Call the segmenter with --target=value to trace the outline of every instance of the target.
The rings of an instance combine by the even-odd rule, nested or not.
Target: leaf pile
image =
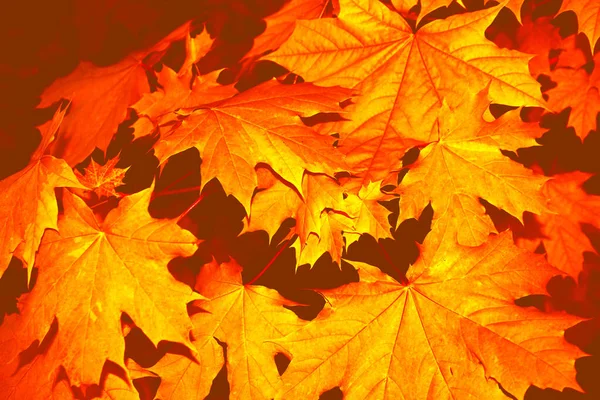
[[[466,0],[295,0],[264,2],[237,0],[229,5],[214,4],[199,15],[190,14],[169,34],[105,65],[85,60],[38,91],[38,110],[54,117],[37,127],[42,138],[23,168],[16,163],[0,182],[0,289],[7,288],[0,298],[0,399],[483,399],[595,398],[600,392],[587,376],[600,335],[595,318],[600,315],[598,239],[600,212],[598,125],[600,112],[600,8],[591,0],[511,0],[502,2]]]

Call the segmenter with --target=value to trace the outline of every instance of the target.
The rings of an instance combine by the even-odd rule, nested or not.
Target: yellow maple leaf
[[[400,159],[408,148],[426,142],[444,98],[452,108],[458,105],[466,89],[477,92],[490,84],[489,97],[493,102],[517,106],[543,106],[539,85],[530,75],[528,69],[529,56],[518,52],[499,48],[484,37],[484,33],[502,7],[495,7],[472,13],[457,15],[425,25],[415,33],[400,15],[393,12],[376,0],[340,0],[340,17],[297,22],[294,34],[281,48],[266,58],[280,64],[309,81],[324,86],[336,85],[355,89],[360,95],[355,103],[347,108],[349,121],[343,121],[336,125],[341,136],[339,149],[346,154],[350,165],[360,172],[365,183],[384,179],[389,172],[399,168]]]
[[[202,162],[203,185],[215,177],[219,179],[226,193],[234,195],[249,213],[252,194],[257,185],[255,167],[260,163],[266,163],[280,176],[301,191],[304,172],[324,173],[331,176],[337,171],[344,170],[345,165],[333,145],[334,138],[321,135],[302,123],[300,116],[310,116],[319,112],[334,112],[339,110],[339,102],[350,96],[350,92],[344,89],[322,88],[309,84],[283,85],[271,80],[215,105],[201,107],[188,114],[179,122],[180,116],[174,114],[172,118],[178,120],[177,125],[166,124],[155,147],[156,155],[162,164],[171,156],[193,147],[199,151]]]
[[[28,280],[34,264],[37,250],[43,235],[46,229],[57,229],[58,207],[55,196],[55,188],[62,187],[83,188],[70,168],[63,160],[44,154],[47,148],[55,138],[55,134],[63,120],[67,108],[59,108],[52,119],[39,128],[42,134],[42,139],[26,168],[0,181],[0,226],[2,227],[0,237],[0,277],[5,272],[13,254],[17,255],[24,263],[28,270]]]
[[[156,346],[161,339],[183,343],[193,349],[188,334],[192,327],[186,309],[186,303],[202,297],[186,285],[175,280],[167,268],[167,263],[177,256],[191,256],[197,248],[198,241],[191,233],[180,228],[174,220],[154,220],[147,212],[152,188],[122,199],[118,207],[110,212],[103,221],[99,221],[81,199],[67,191],[63,197],[65,212],[58,222],[58,231],[47,231],[40,246],[36,264],[40,271],[36,284],[22,305],[19,315],[11,316],[0,328],[1,358],[7,363],[19,364],[18,354],[36,340],[43,340],[55,319],[58,324],[58,332],[49,352],[35,359],[30,365],[14,374],[15,369],[1,368],[2,388],[9,398],[18,398],[17,394],[31,389],[23,386],[31,378],[26,376],[36,371],[39,386],[50,385],[59,367],[63,367],[73,386],[98,384],[105,361],[109,360],[124,368],[124,344],[120,321],[122,312],[127,313]]]
[[[528,211],[539,214],[546,209],[546,202],[540,191],[545,179],[502,154],[501,150],[515,151],[519,148],[536,145],[534,138],[541,135],[541,129],[535,124],[521,122],[518,111],[512,111],[491,122],[485,122],[484,115],[488,107],[487,95],[485,90],[475,95],[468,94],[461,105],[454,110],[447,106],[442,108],[437,125],[432,131],[429,144],[421,151],[418,159],[403,179],[398,189],[401,195],[400,216],[399,221],[417,217],[430,202],[434,210],[434,221],[453,214],[447,212],[452,207],[460,222],[456,239],[461,245],[476,246],[482,244],[495,229],[478,198],[482,198],[522,220],[523,211]]]
[[[360,282],[321,292],[327,299],[327,306],[312,322],[277,342],[286,348],[292,360],[282,377],[284,384],[276,399],[317,398],[323,391],[339,385],[345,399],[451,399],[471,397],[491,399],[506,399],[506,392],[521,399],[531,384],[541,387],[578,387],[575,377],[574,359],[584,354],[562,337],[564,330],[580,321],[579,317],[570,316],[562,312],[545,313],[531,307],[522,309],[513,303],[522,296],[544,292],[547,281],[560,271],[547,264],[543,257],[517,248],[508,232],[490,238],[484,245],[477,247],[459,247],[453,238],[458,227],[458,220],[452,218],[434,228],[433,240],[425,239],[423,257],[408,271],[408,285],[400,284],[376,268],[364,263],[357,263]]]
[[[203,267],[198,277],[197,289],[209,299],[196,303],[203,311],[192,316],[195,327],[193,333],[195,345],[198,351],[198,363],[182,355],[168,354],[147,370],[162,378],[158,393],[160,398],[171,399],[201,400],[207,396],[214,378],[224,362],[222,349],[217,340],[227,345],[227,371],[230,388],[230,399],[272,399],[281,382],[273,357],[279,352],[279,346],[271,342],[293,332],[305,323],[282,305],[296,305],[277,294],[275,290],[260,286],[244,285],[241,280],[241,267],[234,262],[219,264],[214,261]]]

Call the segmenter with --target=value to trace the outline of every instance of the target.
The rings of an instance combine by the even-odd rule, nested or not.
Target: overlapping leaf
[[[496,7],[432,22],[414,33],[402,17],[375,0],[341,0],[339,17],[309,21],[298,21],[293,35],[279,50],[267,57],[316,84],[328,86],[336,85],[356,89],[361,95],[349,109],[349,120],[336,125],[341,135],[340,149],[346,154],[350,164],[360,171],[365,182],[384,179],[389,172],[400,167],[400,159],[408,148],[427,141],[444,98],[452,108],[459,104],[466,86],[475,91],[490,85],[489,97],[494,102],[511,105],[543,106],[538,84],[529,74],[527,63],[529,57],[517,52],[499,48],[484,38],[484,32],[502,7]]]
[[[87,61],[82,61],[72,73],[65,77],[58,79],[45,89],[41,96],[41,101],[38,107],[47,107],[62,99],[71,100],[70,112],[61,125],[58,138],[49,150],[54,155],[62,158],[72,166],[84,160],[97,147],[105,151],[116,131],[119,124],[124,121],[127,115],[127,108],[136,103],[149,89],[146,71],[149,67],[144,64],[144,58],[154,52],[161,52],[167,49],[174,40],[182,39],[189,28],[186,24],[149,49],[129,55],[117,64],[101,67]]]
[[[210,299],[197,304],[205,310],[193,316],[195,328],[193,332],[194,343],[198,351],[198,363],[180,355],[168,354],[149,370],[162,378],[159,394],[160,399],[177,399],[202,400],[208,395],[212,381],[224,362],[222,350],[217,341],[224,343],[227,349],[227,370],[230,387],[230,399],[271,399],[280,383],[280,377],[273,358],[279,351],[279,347],[271,341],[281,338],[305,324],[293,313],[282,306],[295,304],[284,299],[274,290],[259,286],[245,285],[241,283],[241,268],[234,262],[219,265],[215,261],[203,267],[198,279],[197,289],[204,295]]]
[[[162,70],[157,74],[160,87],[157,91],[145,94],[132,108],[138,113],[139,118],[134,125],[134,136],[138,138],[152,133],[163,120],[168,120],[173,112],[183,108],[191,108],[225,99],[230,97],[238,92],[230,85],[224,86],[217,83],[218,74],[222,71],[214,71],[206,75],[198,75],[194,69],[197,62],[209,52],[214,42],[206,30],[192,38],[188,32],[186,36],[186,58],[180,70],[176,72],[164,64]]]
[[[574,11],[578,17],[579,30],[585,34],[590,42],[591,49],[593,50],[600,36],[600,3],[594,0],[562,0],[561,8],[559,12],[568,11]]]
[[[57,229],[58,208],[55,196],[55,188],[64,187],[83,188],[67,164],[62,160],[44,154],[46,149],[53,140],[58,129],[63,119],[66,109],[58,109],[52,120],[41,126],[42,140],[26,168],[0,182],[0,277],[4,273],[14,253],[27,265],[29,273],[33,267],[37,250],[45,230],[50,229]]]
[[[489,399],[506,399],[506,393],[521,399],[531,383],[541,387],[576,387],[574,359],[581,355],[581,351],[564,340],[563,331],[580,320],[562,313],[544,313],[533,308],[520,308],[513,303],[517,298],[536,293],[543,293],[547,280],[558,272],[541,257],[519,249],[513,244],[510,232],[490,237],[487,243],[475,248],[457,247],[455,240],[459,223],[456,218],[450,218],[443,224],[436,225],[434,235],[425,240],[423,258],[408,271],[408,285],[402,285],[372,266],[357,262],[361,282],[349,284],[339,289],[322,291],[329,304],[312,322],[278,342],[288,350],[292,360],[283,376],[284,386],[277,398],[316,398],[328,388],[339,386],[346,399],[452,399],[484,396]]]
[[[586,193],[582,186],[585,181],[590,178],[589,174],[574,172],[555,176],[544,185],[543,194],[548,200],[549,212],[541,214],[538,218],[542,225],[543,243],[550,263],[565,273],[577,278],[582,269],[584,259],[583,252],[594,252],[594,249],[588,237],[582,232],[581,225],[586,223],[600,229],[600,196],[591,195]]]
[[[302,123],[301,116],[310,116],[319,112],[334,112],[339,110],[339,102],[349,97],[351,93],[345,89],[335,88],[322,88],[309,84],[283,85],[272,80],[213,106],[202,107],[187,115],[172,128],[169,124],[163,128],[160,141],[155,146],[156,155],[162,164],[171,156],[193,147],[198,150],[202,159],[203,184],[214,178],[218,178],[226,192],[235,196],[249,212],[252,193],[257,185],[255,167],[260,163],[268,164],[277,174],[301,191],[304,172],[324,173],[331,176],[337,171],[345,170],[341,157],[332,145],[334,138],[321,135]]]
[[[253,196],[247,228],[248,231],[265,230],[271,237],[276,233],[282,223],[288,218],[294,218],[296,222],[293,233],[297,234],[299,238],[297,245],[297,257],[300,265],[306,263],[313,264],[319,256],[328,250],[332,255],[334,261],[339,263],[344,245],[342,238],[344,229],[354,231],[352,219],[347,210],[348,206],[344,200],[344,190],[342,186],[330,177],[323,175],[306,174],[303,179],[302,191],[304,198],[290,185],[283,182],[264,167],[257,170],[260,191]],[[339,221],[339,225],[332,229],[330,218]],[[310,257],[303,253],[308,252],[312,253]],[[331,237],[336,237],[336,240],[327,240]],[[309,251],[305,249],[310,241]]]
[[[191,256],[196,249],[198,240],[190,233],[178,227],[175,221],[152,219],[147,210],[151,193],[151,188],[137,194],[127,197],[100,223],[82,200],[67,192],[63,198],[65,210],[58,223],[58,232],[48,230],[41,244],[36,264],[40,271],[36,286],[22,303],[20,314],[12,317],[3,324],[0,330],[1,358],[8,366],[1,370],[3,398],[19,398],[19,393],[32,389],[23,386],[35,378],[39,387],[52,386],[54,375],[63,367],[72,385],[98,384],[105,361],[109,360],[123,367],[124,343],[120,319],[123,312],[127,313],[155,344],[162,340],[178,342],[191,346],[188,335],[192,326],[186,311],[186,303],[202,297],[172,277],[167,268],[167,263],[177,256]],[[19,364],[18,353],[35,341],[43,340],[55,319],[58,325],[58,332],[51,344],[49,353],[40,356],[13,374]]]
[[[566,108],[571,108],[568,125],[574,127],[578,136],[585,139],[592,130],[596,130],[597,126],[596,120],[597,116],[600,111],[600,67],[597,66],[600,62],[600,55],[594,56],[595,67],[590,75],[583,65],[574,67],[569,64],[564,67],[557,67],[550,75],[552,79],[558,85],[547,91],[549,98],[548,102],[551,108],[558,112]],[[567,58],[568,54],[560,58],[562,59]]]
[[[540,191],[546,178],[539,176],[502,154],[500,150],[511,150],[536,145],[534,138],[541,135],[541,129],[535,124],[522,123],[518,111],[510,112],[491,122],[484,121],[484,114],[488,106],[486,90],[474,95],[467,95],[462,104],[455,109],[445,106],[441,110],[437,125],[432,131],[429,144],[422,150],[416,163],[411,166],[398,189],[402,195],[400,221],[418,216],[430,201],[435,211],[434,220],[456,214],[459,221],[456,240],[463,245],[480,246],[495,229],[479,200],[483,198],[522,220],[524,210],[539,214],[546,209],[545,200]],[[451,207],[454,211],[449,213]]]
[[[322,17],[330,0],[288,0],[281,9],[265,18],[266,27],[264,32],[255,39],[251,50],[246,54],[246,58],[256,57],[270,50],[275,50],[289,38],[294,30],[295,22],[300,19],[304,20],[308,20]]]

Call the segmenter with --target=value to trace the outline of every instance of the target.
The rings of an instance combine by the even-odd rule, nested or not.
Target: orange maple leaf
[[[581,231],[581,224],[590,224],[600,229],[600,196],[590,195],[583,190],[582,184],[592,176],[579,171],[555,176],[544,185],[542,192],[548,200],[548,212],[536,217],[542,224],[543,243],[546,251],[549,263],[556,267],[565,273],[577,278],[582,269],[584,259],[583,252],[596,252],[588,237]]]
[[[83,188],[69,166],[62,160],[44,154],[47,148],[54,139],[57,131],[67,110],[58,108],[52,119],[40,127],[42,138],[27,167],[0,182],[0,224],[2,231],[0,238],[0,276],[2,276],[14,254],[20,258],[27,267],[29,276],[33,267],[36,253],[45,230],[50,229],[57,229],[58,208],[55,196],[55,188],[62,187]]]
[[[161,87],[153,93],[147,93],[132,107],[140,117],[133,125],[135,139],[152,133],[161,122],[163,118],[169,119],[169,114],[182,108],[191,108],[225,99],[233,96],[238,91],[231,85],[224,86],[217,83],[217,78],[221,71],[215,71],[203,76],[194,72],[195,64],[210,51],[214,42],[206,30],[192,38],[188,32],[186,36],[186,58],[181,68],[177,73],[164,64],[158,75],[158,82]]]
[[[295,218],[296,223],[292,233],[299,235],[299,240],[292,244],[297,253],[297,265],[312,264],[325,252],[330,252],[333,261],[339,264],[344,248],[357,240],[361,234],[369,234],[378,239],[391,237],[390,231],[391,226],[388,220],[389,211],[378,202],[391,199],[393,197],[380,192],[380,182],[374,182],[360,190],[358,195],[346,192],[346,188],[325,175],[305,174],[303,179],[302,196],[290,185],[283,182],[267,169],[258,167],[257,172],[259,179],[258,187],[260,191],[253,195],[249,218],[245,229],[249,231],[264,230],[271,236],[275,234],[283,221],[289,218]]]
[[[596,120],[597,116],[600,111],[600,66],[600,53],[594,57],[595,68],[590,75],[584,66],[572,67],[570,62],[566,67],[559,67],[550,73],[551,79],[556,82],[557,86],[547,91],[549,98],[548,103],[553,110],[557,111],[561,111],[566,108],[570,107],[569,121],[568,125],[574,127],[577,134],[581,139],[585,139],[591,131],[596,129]],[[570,52],[560,57],[561,61],[569,57]]]
[[[128,108],[140,99],[143,94],[150,91],[145,71],[150,67],[144,65],[143,61],[145,57],[154,52],[164,52],[174,40],[181,39],[188,30],[188,22],[150,49],[132,54],[117,64],[105,67],[100,67],[86,61],[81,62],[73,72],[67,76],[56,80],[42,92],[39,107],[47,107],[62,99],[69,99],[71,103],[70,111],[61,125],[58,138],[49,150],[54,155],[62,158],[73,166],[84,160],[96,147],[105,151],[117,130],[118,125],[125,120]]]
[[[281,48],[265,58],[280,64],[309,81],[324,86],[337,85],[354,89],[360,93],[356,103],[347,108],[349,121],[342,121],[337,126],[341,136],[339,149],[347,155],[349,164],[361,173],[365,183],[384,179],[389,172],[399,168],[400,159],[408,148],[426,142],[444,98],[452,108],[458,105],[466,88],[476,92],[490,84],[489,96],[493,102],[510,105],[543,106],[539,85],[529,74],[527,63],[530,57],[518,52],[499,48],[484,37],[484,31],[491,23],[502,7],[496,7],[476,12],[454,16],[425,25],[415,33],[403,18],[375,0],[340,0],[340,17],[297,22],[294,34]]]
[[[11,316],[0,328],[1,357],[7,366],[0,370],[4,398],[33,398],[30,392],[38,387],[51,387],[59,368],[63,366],[72,386],[98,384],[105,361],[109,360],[124,368],[124,343],[120,320],[123,312],[127,313],[155,344],[162,340],[181,342],[194,349],[188,335],[192,326],[186,311],[186,303],[202,297],[180,282],[176,281],[167,269],[167,263],[176,257],[193,255],[199,241],[190,233],[177,226],[176,221],[152,219],[147,211],[152,188],[122,199],[117,208],[112,210],[101,223],[80,198],[68,192],[63,196],[65,210],[58,223],[58,231],[47,231],[40,246],[36,264],[40,271],[36,285],[21,306],[20,315]],[[58,332],[47,352],[25,366],[20,366],[18,354],[36,340],[42,342],[54,320],[58,322]],[[31,380],[38,383],[33,387],[23,386]]]
[[[579,30],[585,34],[590,42],[590,45],[592,52],[600,36],[600,2],[593,0],[563,0],[559,13],[566,11],[573,11],[577,16],[579,24]]]
[[[233,261],[219,265],[214,261],[203,267],[198,277],[197,290],[209,299],[197,302],[203,311],[192,316],[195,327],[193,334],[198,353],[199,362],[195,362],[184,356],[172,354],[168,354],[148,370],[161,378],[158,396],[164,399],[181,399],[198,400],[203,399],[208,395],[213,379],[224,363],[223,352],[217,341],[227,345],[227,359],[226,364],[229,384],[231,388],[230,399],[272,399],[282,382],[273,358],[279,351],[279,347],[272,341],[281,338],[305,324],[291,311],[283,307],[297,304],[283,298],[274,290],[260,286],[244,285],[241,279],[241,267]]]
[[[275,81],[269,81],[213,106],[205,106],[191,112],[171,116],[177,122],[174,128],[167,122],[161,133],[161,139],[155,144],[155,152],[162,165],[170,156],[194,147],[199,151],[202,162],[203,185],[215,177],[219,179],[227,194],[233,194],[249,212],[252,193],[257,185],[255,167],[260,163],[266,163],[281,177],[295,186],[298,190],[302,190],[302,180],[305,170],[332,175],[337,171],[345,170],[345,165],[333,145],[334,138],[321,135],[302,123],[300,116],[310,116],[320,112],[334,112],[339,110],[339,102],[349,97],[351,92],[340,88],[321,88],[310,84],[282,85]]]
[[[543,387],[578,387],[575,377],[574,359],[584,354],[563,338],[563,331],[581,320],[561,312],[545,313],[533,308],[520,308],[513,303],[517,298],[535,293],[543,293],[548,279],[561,272],[548,264],[543,258],[516,247],[509,232],[490,237],[486,244],[476,247],[459,247],[454,240],[460,222],[455,217],[433,228],[438,231],[424,242],[422,259],[409,269],[407,285],[400,284],[371,265],[357,263],[360,282],[321,292],[327,299],[326,308],[306,326],[276,342],[286,348],[292,359],[283,377],[284,385],[276,399],[315,398],[328,388],[339,386],[347,399],[422,399],[426,398],[445,399],[473,396],[489,399],[505,399],[506,392],[521,399],[531,384]]]
[[[260,55],[270,50],[274,50],[281,46],[292,34],[297,20],[308,20],[322,17],[330,0],[290,0],[285,3],[281,9],[265,18],[266,27],[264,32],[254,40],[252,49],[246,54],[245,58],[252,58]]]
[[[287,218],[294,218],[296,222],[293,233],[298,235],[297,250],[298,265],[313,264],[319,256],[328,251],[332,254],[334,263],[340,261],[344,243],[341,239],[344,229],[353,231],[351,218],[348,214],[347,205],[344,199],[344,188],[333,179],[325,175],[305,174],[303,178],[302,189],[303,196],[292,186],[282,181],[269,170],[265,168],[257,168],[259,192],[253,195],[249,217],[246,224],[246,231],[264,230],[272,237]],[[318,248],[311,252],[311,256],[307,258],[304,250],[311,235],[316,236],[316,241],[321,244]],[[340,220],[339,229],[331,230],[329,218],[335,218]],[[332,235],[340,239],[330,241],[326,239]],[[314,243],[310,248],[316,247]]]
[[[410,218],[416,218],[430,202],[434,210],[434,221],[455,214],[460,222],[456,239],[461,245],[480,246],[495,229],[478,198],[482,198],[522,220],[523,211],[530,211],[539,214],[546,209],[546,202],[540,191],[546,179],[503,155],[500,150],[515,151],[519,148],[536,145],[534,138],[541,135],[541,129],[535,124],[521,122],[518,111],[512,111],[491,122],[485,122],[484,115],[488,107],[487,95],[485,90],[475,95],[467,95],[461,105],[455,109],[445,106],[441,109],[437,127],[432,130],[430,144],[421,151],[418,160],[412,165],[398,188],[398,192],[402,195],[400,221]],[[447,213],[450,208],[454,209],[454,213]]]

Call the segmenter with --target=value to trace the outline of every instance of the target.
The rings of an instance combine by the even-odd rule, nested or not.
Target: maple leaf
[[[543,293],[546,281],[559,272],[541,257],[516,247],[509,232],[490,237],[484,245],[477,247],[458,247],[454,238],[460,222],[453,218],[435,226],[436,233],[424,242],[422,258],[407,272],[408,284],[402,285],[369,264],[357,263],[360,282],[321,292],[327,299],[326,308],[308,325],[276,342],[283,344],[293,359],[282,377],[284,385],[276,398],[316,398],[328,388],[339,386],[347,399],[435,399],[468,398],[504,399],[507,392],[520,399],[530,385],[555,388],[578,387],[575,377],[574,359],[583,354],[577,347],[566,342],[563,335],[565,329],[581,320],[561,312],[545,313],[531,307],[522,309],[514,304],[515,299],[534,293]]]
[[[528,18],[524,21],[522,26],[517,33],[517,49],[523,53],[536,54],[529,64],[531,75],[537,77],[542,73],[549,75],[551,69],[549,54],[551,50],[562,49],[565,41],[571,40],[572,37],[564,40],[560,36],[558,27],[552,24],[553,18],[548,16],[534,19]]]
[[[404,14],[408,14],[410,9],[420,3],[421,8],[417,20],[417,24],[419,24],[423,17],[424,17],[433,11],[442,7],[448,7],[456,0],[418,0],[416,3],[415,0],[392,0],[392,3],[395,9]],[[519,22],[521,22],[520,14],[520,10],[524,0],[506,0],[500,3],[505,7],[513,11]],[[455,1],[464,8],[464,4],[462,0],[457,0]],[[485,3],[488,3],[492,0],[486,0]]]
[[[283,85],[273,81],[268,81],[219,104],[201,107],[180,119],[182,115],[172,114],[177,123],[174,128],[167,123],[159,141],[155,144],[155,153],[162,165],[170,156],[193,147],[198,148],[202,162],[203,185],[215,177],[219,179],[226,193],[235,196],[249,213],[251,197],[257,183],[255,168],[259,163],[266,163],[280,176],[301,191],[304,170],[332,175],[337,171],[344,170],[345,165],[333,145],[334,138],[321,135],[302,123],[300,116],[309,116],[321,112],[339,112],[339,102],[349,97],[351,92],[340,88],[322,88],[309,84]]]
[[[59,367],[64,367],[72,385],[98,384],[105,361],[109,360],[124,368],[124,343],[120,320],[122,312],[127,313],[155,345],[162,340],[181,342],[193,348],[188,337],[191,326],[185,304],[201,297],[184,284],[176,281],[167,269],[167,263],[176,257],[193,255],[199,241],[189,232],[178,227],[175,221],[152,219],[147,210],[153,188],[122,198],[117,208],[112,210],[101,223],[82,200],[67,191],[63,197],[64,213],[58,220],[58,231],[47,231],[40,246],[36,264],[40,271],[36,285],[21,305],[20,315],[5,321],[0,330],[0,341],[5,360],[15,360],[18,351],[26,349],[34,340],[43,340],[55,318],[58,323],[58,333],[52,343],[50,355],[43,356],[16,376],[8,377],[12,372],[5,368],[0,372],[7,391],[14,394],[26,389],[22,385],[29,380],[22,375],[36,374],[40,386],[48,384]]]
[[[46,229],[57,229],[58,208],[55,196],[55,188],[62,187],[82,188],[70,167],[62,160],[44,154],[45,150],[54,139],[57,130],[63,119],[66,109],[59,108],[51,120],[39,127],[42,138],[27,167],[0,182],[0,224],[2,231],[0,238],[0,277],[4,274],[14,253],[27,265],[29,279],[34,263],[39,244]]]
[[[446,211],[452,207],[460,221],[457,240],[461,245],[476,246],[481,245],[495,228],[478,199],[483,198],[522,220],[523,211],[529,211],[539,214],[546,209],[546,202],[539,190],[547,178],[536,174],[502,154],[501,150],[515,151],[519,148],[536,145],[534,138],[541,135],[541,129],[535,124],[521,122],[518,111],[512,111],[491,122],[485,122],[484,115],[488,106],[486,89],[475,95],[467,95],[462,104],[454,110],[445,105],[441,110],[437,125],[431,132],[430,143],[420,152],[419,159],[412,165],[397,190],[402,195],[399,221],[417,217],[430,202],[435,211],[434,220],[452,215]]]
[[[340,17],[308,21],[298,21],[293,35],[281,48],[265,58],[276,62],[316,84],[327,86],[337,85],[354,89],[361,94],[356,103],[347,108],[349,121],[342,121],[337,126],[341,135],[340,150],[346,154],[349,164],[361,172],[365,183],[384,179],[388,173],[400,167],[400,159],[407,149],[426,142],[444,98],[452,108],[458,104],[466,88],[476,91],[490,85],[489,96],[493,102],[510,105],[543,106],[539,85],[529,74],[527,63],[530,57],[518,52],[499,48],[484,37],[484,31],[491,23],[502,7],[497,7],[432,22],[414,33],[402,17],[375,0],[340,0]]]
[[[600,3],[594,0],[563,0],[559,13],[570,10],[574,12],[577,16],[580,31],[586,34],[587,37],[590,42],[590,46],[593,52],[595,45],[600,37]]]
[[[296,224],[291,234],[297,234],[299,238],[295,247],[297,251],[298,265],[308,263],[312,265],[317,258],[327,251],[331,252],[334,261],[339,263],[344,245],[342,238],[342,229],[353,230],[351,218],[348,214],[346,202],[344,200],[344,188],[334,180],[324,175],[304,174],[302,190],[304,198],[290,185],[282,181],[266,168],[257,168],[259,191],[253,197],[249,217],[246,224],[246,231],[264,230],[272,237],[286,218],[296,218]],[[333,231],[330,222],[330,217],[339,220],[340,224]],[[304,255],[307,242],[316,240],[309,248],[310,256]],[[325,239],[332,236],[339,239],[329,241]],[[312,234],[316,239],[311,239]]]
[[[591,252],[595,251],[589,239],[581,230],[581,224],[590,224],[600,229],[600,196],[589,195],[580,187],[592,176],[579,171],[555,176],[544,185],[543,194],[548,200],[549,212],[536,217],[542,224],[543,243],[548,256],[548,262],[565,273],[576,278],[581,271],[584,259],[583,253],[587,251]]]
[[[309,235],[304,243],[299,240],[294,242],[291,247],[295,249],[297,257],[296,267],[307,264],[311,266],[315,264],[320,257],[325,253],[329,253],[333,262],[340,264],[344,248],[348,245],[357,240],[360,236],[356,230],[353,220],[344,215],[330,210],[325,210],[319,217],[320,230]],[[346,241],[343,239],[350,237]]]
[[[55,347],[51,347],[48,352],[37,356],[31,363],[23,366],[18,357],[10,362],[9,368],[5,367],[6,371],[15,372],[10,377],[1,375],[3,384],[0,388],[0,398],[13,400],[28,399],[38,399],[69,400],[81,397],[75,396],[68,379],[57,370],[53,371],[48,371],[48,365],[54,363],[57,357],[61,357],[60,351]],[[94,398],[116,400],[136,400],[140,398],[139,394],[131,384],[112,374],[108,374],[100,386],[100,394],[96,392]]]
[[[199,362],[195,362],[181,355],[168,354],[149,370],[162,378],[158,394],[161,399],[183,399],[198,400],[203,399],[208,395],[212,381],[224,362],[221,348],[216,341],[227,344],[227,370],[231,399],[271,399],[280,383],[280,377],[273,358],[279,351],[279,347],[271,342],[292,332],[304,324],[293,312],[282,306],[296,304],[283,298],[274,290],[260,286],[244,285],[241,279],[241,267],[233,261],[219,265],[214,261],[202,267],[197,283],[198,290],[209,299],[197,304],[205,310],[192,316],[195,327],[193,332],[194,342],[198,350]]]
[[[304,174],[302,190],[304,198],[292,187],[279,179],[266,168],[257,168],[259,180],[258,186],[261,190],[253,196],[249,217],[245,229],[249,231],[264,230],[272,237],[286,218],[295,218],[297,222],[291,234],[298,234],[300,240],[292,243],[297,253],[297,265],[312,264],[325,252],[330,252],[333,261],[339,264],[345,246],[344,237],[348,238],[350,244],[358,239],[361,234],[367,233],[378,239],[391,237],[390,231],[391,226],[388,220],[389,211],[378,202],[391,199],[393,197],[380,192],[380,182],[374,182],[360,190],[359,194],[346,193],[345,187],[325,175]]]
[[[377,240],[383,238],[391,238],[391,226],[388,219],[390,212],[378,202],[389,200],[394,196],[381,192],[381,182],[370,182],[367,186],[363,186],[357,195],[349,194],[347,199],[349,206],[350,213],[356,218],[355,226],[357,233],[368,233]]]
[[[294,29],[297,20],[308,20],[322,17],[330,0],[288,0],[281,9],[265,18],[266,27],[264,32],[255,39],[251,50],[246,54],[245,58],[252,58],[260,55],[270,50],[276,49],[284,43],[291,35]]]
[[[125,120],[128,108],[139,100],[143,93],[150,91],[145,71],[150,68],[143,63],[144,58],[152,53],[165,51],[173,41],[180,39],[188,29],[188,22],[153,47],[144,51],[131,54],[117,64],[104,67],[97,66],[90,62],[82,61],[72,73],[65,77],[55,80],[41,95],[40,108],[47,107],[62,99],[69,99],[71,103],[70,112],[61,125],[58,138],[49,150],[52,154],[63,158],[72,166],[82,161],[97,147],[105,151],[117,130],[118,125]]]
[[[97,194],[99,198],[106,197],[119,196],[115,189],[118,186],[123,185],[123,179],[129,167],[124,169],[115,167],[119,160],[119,158],[113,158],[101,166],[92,159],[90,163],[85,169],[84,174],[79,173],[79,171],[75,171],[75,174],[81,183],[89,190]]]
[[[557,111],[561,111],[566,108],[570,107],[569,121],[568,125],[574,127],[577,134],[581,139],[585,139],[590,132],[596,129],[596,119],[597,115],[600,111],[600,69],[598,66],[600,62],[600,55],[598,54],[594,57],[595,67],[590,75],[583,66],[573,68],[570,64],[564,67],[559,67],[550,73],[551,78],[557,85],[553,88],[547,91],[549,97],[548,102],[551,108]],[[562,60],[569,55],[562,55],[561,60]]]
[[[186,58],[181,68],[177,73],[164,64],[158,75],[158,82],[162,87],[152,93],[147,93],[132,107],[140,117],[133,125],[135,139],[152,133],[161,122],[162,118],[181,108],[191,108],[225,99],[230,97],[237,93],[233,85],[224,86],[217,83],[217,78],[221,71],[214,71],[204,76],[193,73],[194,65],[209,52],[214,42],[206,30],[192,38],[189,33],[186,37]]]

